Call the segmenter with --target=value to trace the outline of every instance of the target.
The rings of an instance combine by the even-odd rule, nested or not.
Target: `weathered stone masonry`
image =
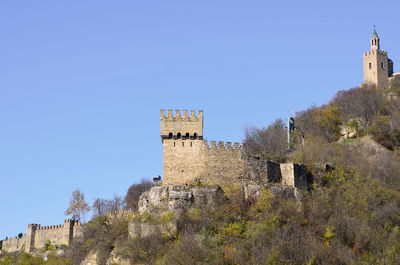
[[[305,166],[291,164],[293,163],[280,164],[269,161],[264,161],[246,156],[245,147],[238,143],[212,141],[209,143],[203,139],[203,111],[199,111],[198,117],[195,115],[195,111],[191,111],[191,116],[187,118],[187,110],[183,111],[182,117],[179,110],[175,111],[175,116],[172,116],[172,110],[169,110],[167,116],[165,116],[165,110],[161,110],[161,137],[163,145],[163,185],[190,185],[198,183],[217,185],[224,187],[234,183],[243,184],[265,182],[279,183],[294,187],[306,187]]]

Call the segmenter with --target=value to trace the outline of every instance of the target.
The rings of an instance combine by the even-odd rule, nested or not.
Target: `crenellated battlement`
[[[197,185],[200,183],[208,185],[219,185],[225,187],[234,184],[267,182],[282,183],[282,179],[286,179],[289,185],[299,186],[298,182],[291,181],[297,168],[290,168],[289,164],[286,171],[281,172],[280,164],[249,157],[245,151],[245,145],[237,142],[209,141],[187,137],[172,137],[163,140],[163,185]],[[185,123],[181,124],[175,123],[179,131],[184,131]],[[174,119],[183,120],[179,113],[175,115]],[[165,117],[165,113],[161,110],[161,116]],[[172,117],[172,110],[168,115]],[[163,129],[163,118],[161,128]]]
[[[45,246],[46,242],[50,241],[52,245],[69,245],[73,239],[82,235],[82,230],[80,222],[77,220],[69,219],[65,219],[63,224],[44,226],[37,224],[32,223],[27,225],[27,231],[26,235],[13,241],[8,239],[3,241],[5,242],[0,249],[9,252],[22,251],[31,252],[35,249],[40,249]]]
[[[196,141],[189,139],[177,139],[175,140],[167,142],[163,144],[172,148],[185,148],[189,149],[195,147],[199,147],[209,151],[213,151],[214,150],[219,151],[223,150],[224,151],[228,151],[241,150],[244,146],[245,145],[237,142],[231,143],[233,142],[215,141],[205,141],[207,140]]]
[[[191,139],[193,140],[198,139],[203,140],[203,111],[199,110],[197,116],[195,111],[191,110],[189,116],[187,110],[180,111],[176,109],[174,113],[172,109],[167,111],[167,116],[165,110],[160,110],[161,135],[162,143],[164,140],[177,139]]]
[[[203,120],[203,111],[201,110],[198,111],[198,115],[196,115],[196,111],[195,110],[191,110],[190,112],[190,116],[188,116],[188,110],[182,110],[182,116],[181,114],[181,110],[175,110],[175,115],[173,110],[167,110],[167,115],[164,114],[166,114],[165,110],[160,110],[160,116],[161,120],[178,121],[198,122]]]
[[[373,51],[364,52],[364,57],[376,54],[382,55],[383,56],[387,56],[387,52],[386,51],[378,50],[371,50]]]
[[[210,141],[210,143],[207,142],[208,149],[211,150],[228,150],[226,151],[235,150],[239,150],[241,149],[243,144],[237,143],[239,142],[234,142],[232,146],[232,142],[216,141]]]

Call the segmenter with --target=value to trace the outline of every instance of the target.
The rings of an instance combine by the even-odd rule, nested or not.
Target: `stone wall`
[[[198,184],[217,185],[224,187],[234,183],[241,184],[253,184],[269,182],[276,183],[281,183],[282,179],[281,168],[279,164],[269,161],[264,161],[247,156],[245,149],[238,143],[212,141],[209,143],[206,141],[202,140],[203,132],[203,111],[199,111],[198,117],[193,110],[188,118],[187,111],[183,111],[183,116],[178,109],[174,117],[171,109],[165,117],[165,111],[161,109],[161,135],[163,146],[163,185],[191,185]],[[286,166],[283,166],[285,177],[285,185],[291,185],[295,186],[302,183],[294,180],[295,176],[289,174],[303,174],[294,170],[290,171]],[[200,137],[192,137],[198,133]],[[292,180],[288,180],[291,176]]]
[[[55,225],[53,226],[39,226],[36,231],[35,229],[35,234],[33,242],[33,248],[35,249],[39,249],[44,248],[47,241],[50,241],[52,245],[68,245],[69,243],[69,236],[70,232],[68,228],[69,227],[64,227],[64,225]]]
[[[307,188],[307,176],[306,167],[303,165],[296,164],[290,163],[283,163],[279,165],[281,166],[280,167],[282,179],[282,184],[288,186],[300,188],[304,188],[303,189]]]
[[[224,187],[234,183],[242,184],[245,183],[260,183],[264,182],[281,183],[282,181],[281,166],[277,163],[250,158],[246,155],[242,146],[237,143],[228,143],[211,141],[209,146],[207,141],[201,140],[164,140],[163,147],[163,185],[193,185],[198,184],[217,185]],[[285,177],[287,180],[285,185],[296,185],[301,182],[295,182],[294,175],[290,176],[294,179],[289,182],[290,174],[300,173],[293,170],[291,172],[286,170],[286,166],[284,166]]]
[[[25,249],[25,241],[26,237],[24,236],[21,238],[15,237],[6,239],[6,240],[1,241],[0,248],[1,251],[10,252],[12,252],[21,251]]]
[[[50,241],[51,244],[57,246],[68,245],[72,242],[73,238],[79,237],[82,232],[81,226],[79,222],[71,219],[66,219],[62,225],[42,226],[39,224],[29,224],[28,226],[26,235],[21,238],[13,238],[2,240],[0,246],[0,250],[8,252],[22,251],[30,252],[36,249],[40,249],[44,247],[47,241]]]

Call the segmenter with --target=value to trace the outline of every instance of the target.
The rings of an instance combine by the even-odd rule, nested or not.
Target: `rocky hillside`
[[[264,128],[250,128],[245,135],[249,155],[263,159],[279,162],[289,161],[306,165],[308,174],[314,178],[307,189],[294,191],[280,185],[266,182],[251,186],[232,185],[222,189],[216,186],[149,186],[142,193],[128,198],[129,206],[134,212],[117,211],[110,215],[99,214],[85,225],[82,238],[63,250],[64,256],[57,256],[55,250],[49,249],[45,261],[42,254],[5,254],[0,259],[0,264],[102,264],[322,264],[400,264],[400,159],[398,150],[400,145],[400,82],[394,82],[391,88],[380,91],[370,86],[338,92],[328,104],[297,113],[290,152],[284,141],[286,132],[283,123],[279,120]]]

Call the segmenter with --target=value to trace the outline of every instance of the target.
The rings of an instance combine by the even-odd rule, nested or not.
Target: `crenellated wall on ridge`
[[[235,144],[220,142],[217,145],[215,141],[211,141],[209,146],[208,141],[200,140],[168,140],[163,143],[164,149],[163,157],[164,159],[164,174],[163,185],[176,184],[194,184],[199,181],[203,184],[223,184],[228,181],[229,182],[243,170],[244,164],[240,145],[236,142]]]
[[[198,183],[216,185],[224,187],[234,183],[269,181],[272,182],[280,182],[281,176],[279,172],[279,164],[255,159],[247,157],[244,151],[243,146],[238,143],[212,141],[208,142],[204,140],[165,140],[163,144],[163,185],[192,185]]]
[[[6,239],[1,241],[0,248],[1,252],[12,252],[21,251],[30,252],[35,249],[42,249],[49,240],[52,245],[56,246],[69,245],[73,240],[73,239],[80,236],[82,232],[81,225],[79,221],[68,219],[64,220],[64,224],[47,226],[42,226],[39,224],[28,224],[27,233],[21,238],[12,238]]]

